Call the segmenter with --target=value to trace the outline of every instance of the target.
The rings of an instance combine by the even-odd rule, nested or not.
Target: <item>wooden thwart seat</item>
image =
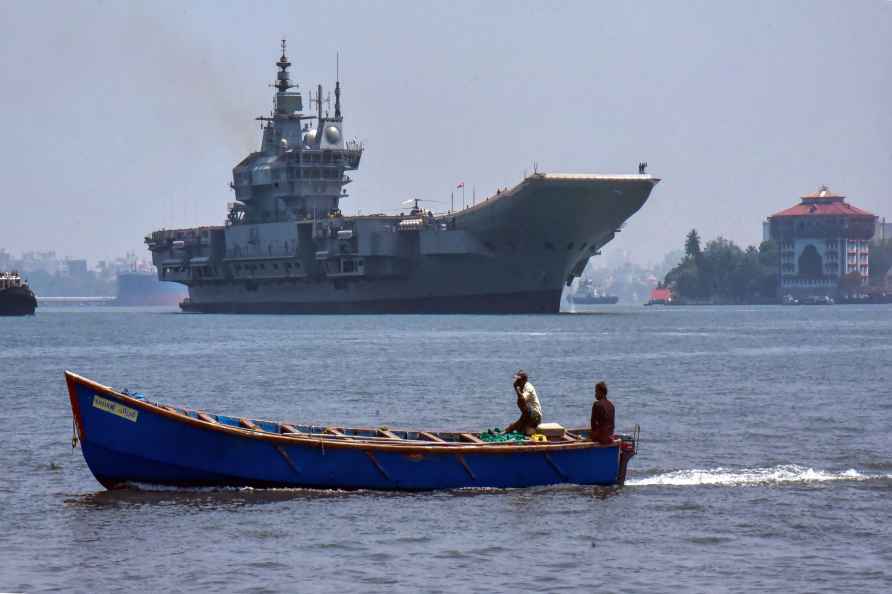
[[[380,436],[392,439],[403,439],[388,429],[380,428],[377,430],[377,434]]]
[[[464,441],[481,444],[488,443],[472,434],[468,433],[461,433],[460,438]]]
[[[292,425],[284,423],[280,425],[282,434],[283,433],[300,434],[301,432],[296,428]]]
[[[417,434],[423,439],[434,442],[438,442],[445,443],[445,440],[434,434],[426,431],[422,431]]]
[[[201,420],[209,423],[213,423],[215,424],[217,423],[216,419],[212,417],[206,413],[200,411],[198,412],[197,413],[197,417]]]
[[[260,430],[258,426],[252,421],[248,419],[244,418],[240,418],[239,421],[240,426],[248,429],[255,430]]]

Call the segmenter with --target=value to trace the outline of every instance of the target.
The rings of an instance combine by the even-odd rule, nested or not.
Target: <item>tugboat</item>
[[[645,306],[660,305],[669,305],[674,303],[674,297],[670,289],[663,287],[657,287],[652,290],[650,296],[649,301],[645,303]]]
[[[0,316],[27,315],[33,315],[37,306],[37,301],[34,294],[28,285],[20,276],[17,272],[0,272]]]
[[[569,300],[574,304],[582,304],[586,305],[601,304],[616,304],[619,297],[605,294],[600,288],[596,287],[591,279],[587,278],[581,281],[578,288],[570,296]]]

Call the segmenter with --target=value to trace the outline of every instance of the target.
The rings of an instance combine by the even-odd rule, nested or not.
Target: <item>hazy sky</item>
[[[542,171],[630,173],[641,159],[662,179],[649,200],[607,250],[629,250],[639,262],[655,261],[682,244],[684,232],[696,227],[704,238],[722,235],[744,245],[761,240],[761,220],[824,184],[847,195],[852,203],[892,220],[892,3],[879,1],[725,2],[326,2],[4,2],[0,34],[2,53],[0,247],[16,253],[40,248],[93,261],[133,251],[148,256],[141,238],[160,227],[223,224],[233,165],[260,143],[255,116],[269,112],[280,37],[288,37],[293,77],[305,93],[318,82],[333,86],[336,51],[340,50],[346,134],[366,142],[366,154],[342,207],[346,213],[398,211],[402,200],[416,196],[448,202],[450,192],[460,180],[483,196],[518,181],[535,160]]]

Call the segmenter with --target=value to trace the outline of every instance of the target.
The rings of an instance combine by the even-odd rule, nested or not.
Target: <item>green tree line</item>
[[[870,245],[869,259],[870,271],[870,284],[874,287],[884,287],[886,276],[892,266],[892,239],[887,239]]]
[[[684,258],[665,276],[664,285],[672,288],[677,297],[683,301],[719,303],[747,303],[774,302],[777,298],[778,270],[778,251],[774,241],[764,241],[758,247],[752,246],[742,249],[733,242],[721,237],[708,242],[702,248],[700,237],[696,230],[691,230],[686,237]]]

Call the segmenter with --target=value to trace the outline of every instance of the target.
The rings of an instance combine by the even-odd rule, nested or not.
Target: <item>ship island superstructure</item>
[[[342,112],[340,79],[335,81],[333,114],[323,112],[322,85],[309,97],[315,113],[305,113],[301,90],[291,82],[284,40],[276,78],[274,111],[257,119],[263,124],[261,146],[234,167],[231,187],[235,194],[224,225],[156,231],[145,237],[161,280],[187,284],[191,296],[180,305],[186,311],[240,313],[287,313],[478,312],[507,313],[559,312],[562,287],[581,274],[587,262],[645,202],[658,179],[647,174],[607,175],[533,173],[515,186],[461,210],[435,214],[416,205],[407,214],[344,216],[339,203],[348,196],[349,173],[358,169],[364,148],[359,141],[346,139]]]

